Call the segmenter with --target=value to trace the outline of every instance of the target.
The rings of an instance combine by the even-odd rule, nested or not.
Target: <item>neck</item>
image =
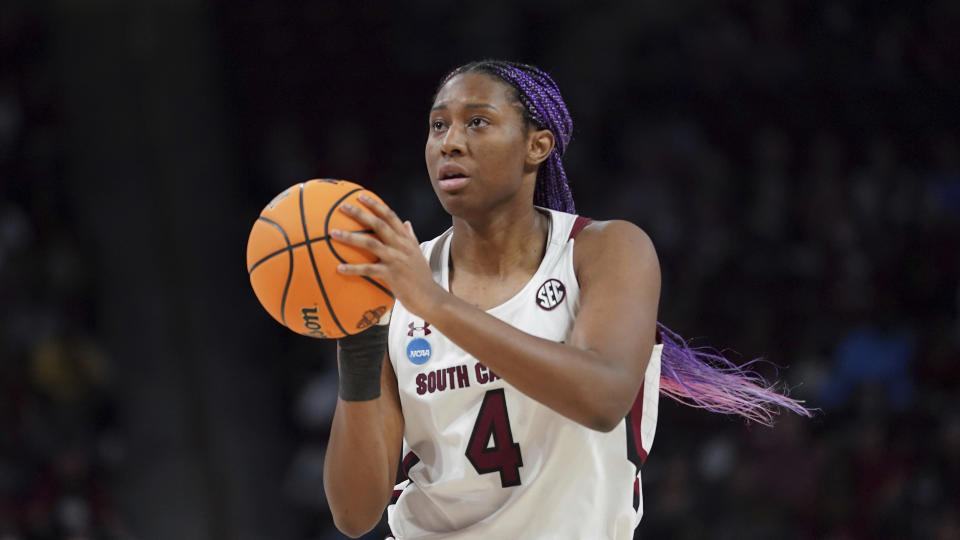
[[[527,202],[522,208],[506,208],[485,215],[480,219],[453,217],[454,230],[451,248],[451,269],[473,275],[492,277],[504,277],[513,272],[537,271],[546,248],[549,218]]]

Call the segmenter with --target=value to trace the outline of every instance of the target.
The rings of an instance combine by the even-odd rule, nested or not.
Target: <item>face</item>
[[[513,98],[513,88],[498,79],[482,73],[468,73],[451,78],[439,91],[429,116],[429,132],[425,149],[426,164],[434,189],[447,212],[456,215],[468,210],[487,208],[512,197],[523,196],[524,182],[530,183],[529,190],[532,198],[529,160],[530,134],[533,130],[526,128],[519,103]],[[534,180],[536,172],[535,166],[532,170]]]

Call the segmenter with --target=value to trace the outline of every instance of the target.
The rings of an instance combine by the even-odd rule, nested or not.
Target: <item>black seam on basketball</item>
[[[284,240],[288,247],[289,253],[289,265],[287,278],[282,295],[281,306],[281,321],[286,327],[285,314],[285,304],[287,297],[289,288],[291,281],[294,261],[289,239],[283,228],[277,223],[267,218],[261,216],[257,219],[263,221],[277,228],[283,236]],[[250,273],[256,267],[256,263],[252,269],[251,267]]]
[[[332,205],[325,219],[324,232],[328,248],[331,252],[341,263],[348,264],[348,261],[341,257],[334,247],[329,234],[329,224],[333,211],[337,209],[340,203],[350,195],[358,191],[363,191],[362,187],[351,191],[344,195]],[[391,291],[373,279],[367,276],[359,276],[376,287],[392,298],[394,297]],[[373,234],[372,230],[358,231],[359,232]]]
[[[328,246],[336,257],[343,263],[347,262],[341,258],[332,248],[329,237],[329,223],[333,213],[346,198],[355,193],[364,189],[362,188],[356,188],[346,193],[331,205],[325,217],[324,226],[324,236],[327,240]]]
[[[282,248],[268,254],[253,264],[248,271],[248,274],[252,273],[257,267],[276,256],[283,254],[285,252],[291,252],[296,248],[305,246],[308,242],[301,242],[294,244],[289,244],[289,241],[287,247]],[[326,240],[326,238],[316,238],[309,241],[310,243],[314,242]]]
[[[309,242],[305,241],[292,244],[288,243],[288,247],[282,248],[268,254],[252,265],[247,274],[249,274],[260,265],[264,263],[268,260],[287,251],[291,251],[297,248],[305,246]],[[326,236],[315,238],[310,238],[309,243],[313,243],[327,240]],[[349,231],[347,232],[367,233],[371,233],[374,231],[367,229],[363,230]]]
[[[312,245],[307,242],[307,247],[309,255],[316,279],[326,306],[334,322],[344,335],[350,335],[340,323],[330,303],[325,291],[315,260],[312,250]],[[304,183],[300,183],[299,201],[301,220],[305,239],[309,237],[305,216],[304,201]]]

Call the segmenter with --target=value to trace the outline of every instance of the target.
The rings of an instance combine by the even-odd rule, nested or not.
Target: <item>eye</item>
[[[444,122],[441,120],[432,120],[430,123],[430,127],[431,131],[438,132],[443,130],[445,126]]]
[[[489,125],[489,121],[483,118],[479,117],[474,117],[469,121],[468,126],[471,127],[481,127]]]

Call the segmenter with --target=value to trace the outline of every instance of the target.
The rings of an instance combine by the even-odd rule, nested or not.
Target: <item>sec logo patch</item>
[[[413,364],[421,365],[427,362],[430,358],[432,354],[432,348],[430,344],[425,338],[417,337],[409,342],[406,350],[408,358]]]
[[[566,289],[562,282],[556,279],[550,278],[539,287],[536,296],[536,302],[539,307],[547,311],[552,310],[562,303],[566,295]]]

